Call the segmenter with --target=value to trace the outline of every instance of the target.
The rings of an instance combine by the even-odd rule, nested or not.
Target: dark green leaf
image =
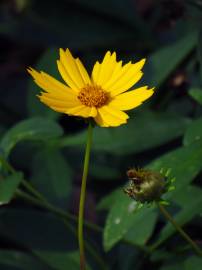
[[[32,256],[28,255],[25,253],[17,251],[11,250],[0,250],[0,264],[2,264],[5,266],[10,266],[15,268],[13,269],[26,270],[50,270],[54,268],[50,268]]]
[[[186,147],[181,147],[164,155],[150,163],[148,166],[150,169],[158,171],[162,168],[169,169],[170,167],[171,171],[171,175],[176,178],[176,180],[174,184],[176,188],[177,189],[169,193],[169,197],[173,197],[178,195],[177,194],[181,188],[182,188],[187,184],[191,182],[202,169],[202,162],[201,164],[202,156],[202,142],[201,140],[199,141],[194,143]]]
[[[96,151],[104,151],[116,154],[123,154],[138,153],[143,151],[160,145],[170,141],[178,137],[183,134],[184,130],[188,123],[187,119],[181,118],[176,115],[163,113],[159,114],[151,112],[145,113],[140,113],[137,117],[129,119],[128,125],[123,125],[115,129],[111,128],[105,129],[97,127],[94,131],[93,140],[93,149]],[[86,136],[86,132],[77,134],[71,137],[66,137],[62,142],[62,146],[82,146],[85,144]]]
[[[22,246],[30,250],[30,252],[40,259],[43,262],[48,265],[52,268],[58,270],[65,270],[67,269],[78,270],[79,266],[78,261],[78,256],[77,258],[69,251],[77,248],[77,240],[64,225],[61,221],[49,214],[32,210],[26,210],[8,209],[10,210],[0,212],[0,234],[8,238]]]
[[[202,264],[202,258],[194,256],[191,257],[186,259],[184,264],[185,266],[185,270],[201,270]]]
[[[118,179],[120,176],[120,172],[119,174],[118,168],[113,168],[108,165],[103,165],[99,164],[95,159],[92,164],[91,162],[90,173],[90,175],[98,179],[103,180],[108,180],[113,179],[111,180]]]
[[[202,190],[196,187],[190,186],[187,187],[184,187],[182,196],[179,198],[174,199],[176,200],[179,205],[180,203],[182,208],[181,208],[179,212],[173,216],[174,220],[181,226],[182,226],[191,220],[193,217],[202,212],[202,198],[201,193],[202,195]],[[157,243],[161,243],[163,242],[169,237],[173,234],[176,233],[176,230],[171,223],[168,222],[164,228],[161,231],[158,238]],[[169,207],[167,210],[169,211]],[[187,196],[185,195],[188,194]]]
[[[38,255],[42,260],[55,269],[60,270],[66,270],[67,268],[73,270],[77,270],[80,268],[79,255],[77,252],[72,253],[68,252],[69,253],[65,252],[37,252]],[[90,270],[89,266],[87,266],[86,270]]]
[[[184,260],[181,259],[176,257],[172,257],[164,262],[164,266],[159,269],[162,270],[200,270],[202,265],[202,259],[200,257],[192,256],[190,257],[189,257]]]
[[[16,190],[20,183],[23,178],[23,177],[22,173],[15,173],[3,179],[0,179],[0,205],[9,203],[13,197]]]
[[[202,90],[201,89],[193,88],[189,91],[190,96],[196,100],[201,106],[202,104]]]
[[[197,49],[198,53],[198,57],[200,65],[200,73],[201,83],[202,81],[202,31],[200,27],[200,29],[198,43]],[[195,3],[197,3],[196,1]],[[200,100],[202,100],[201,98]],[[201,14],[200,15],[201,17]],[[202,105],[202,102],[201,103]]]
[[[49,139],[58,137],[62,135],[63,131],[61,127],[55,122],[46,118],[38,117],[34,118],[33,118],[20,122],[14,126],[10,129],[8,131],[3,137],[0,144],[0,147],[3,151],[6,157],[7,157],[12,149],[18,142],[26,140],[41,140],[45,141]]]
[[[136,232],[136,227],[140,224],[146,219],[149,214],[154,209],[148,208],[137,210],[137,202],[128,197],[122,193],[112,206],[109,212],[106,222],[104,230],[103,240],[104,248],[107,251],[111,249],[114,245],[124,237],[130,228],[133,229],[134,237],[134,243],[138,244],[146,241],[146,240],[153,229],[152,225],[150,232],[146,235],[139,238],[136,243],[135,236],[137,232],[138,234],[139,230],[138,228]],[[151,223],[154,223],[153,217],[150,219]]]
[[[117,189],[113,191],[109,194],[105,196],[105,197],[101,199],[97,206],[97,210],[106,210],[110,209],[110,208],[115,202],[115,201],[119,199],[119,197],[121,197],[123,192],[123,188],[119,189]]]
[[[168,77],[192,50],[196,47],[197,43],[198,34],[194,31],[185,36],[174,43],[162,49],[158,50],[148,58],[148,66],[147,70],[148,72],[150,68],[150,76],[149,85],[156,86],[154,87],[159,87]]]
[[[168,265],[165,265],[159,269],[162,270],[180,270],[178,269],[182,270],[185,270],[184,266],[182,262],[172,262]]]
[[[183,141],[184,145],[186,146],[192,143],[202,139],[202,118],[198,118],[200,119],[195,120],[190,124],[185,133],[185,135]]]
[[[72,171],[69,165],[66,161],[63,155],[56,149],[52,149],[46,148],[36,154],[33,160],[32,168],[32,172],[31,182],[36,186],[38,190],[44,194],[46,198],[47,198],[53,203],[66,208],[69,196],[71,192],[72,188]]]
[[[146,211],[143,209],[141,210],[145,213],[141,215],[137,213],[136,218],[133,222],[133,224],[125,236],[124,239],[125,239],[131,242],[129,243],[134,243],[134,245],[143,245],[147,242],[153,231],[156,223],[157,217],[158,215],[156,211]]]

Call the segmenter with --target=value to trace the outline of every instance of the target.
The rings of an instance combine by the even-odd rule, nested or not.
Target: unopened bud
[[[132,198],[142,203],[148,202],[147,203],[160,200],[162,195],[167,191],[166,188],[166,178],[163,174],[146,169],[131,169],[127,171],[127,175],[129,179],[130,180],[129,185],[124,191]]]

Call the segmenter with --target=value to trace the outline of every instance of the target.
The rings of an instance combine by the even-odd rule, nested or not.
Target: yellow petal
[[[65,68],[62,62],[58,60],[57,61],[57,66],[60,74],[63,79],[67,84],[69,86],[76,92],[78,93],[79,92],[79,88],[77,86],[71,78]]]
[[[97,83],[95,82],[97,82],[99,77],[100,69],[101,66],[99,62],[97,61],[94,66],[93,68],[92,75],[92,79],[95,84]]]
[[[67,50],[65,51],[62,49],[60,49],[60,63],[62,64],[67,76],[65,81],[69,84],[69,77],[70,79],[70,83],[72,83],[73,82],[78,89],[79,89],[85,86],[85,81],[84,81],[82,76],[81,75],[75,59],[73,57],[69,49],[65,49]]]
[[[128,81],[123,81],[121,85],[121,82],[120,85],[115,88],[115,90],[108,90],[110,93],[111,97],[114,97],[128,90],[129,89],[136,83],[140,80],[143,75],[143,74],[141,71],[139,72],[131,79],[128,78]]]
[[[41,96],[39,96],[40,101],[46,105],[47,106],[56,111],[62,113],[66,113],[64,112],[68,109],[67,108],[66,106],[62,106],[62,104],[57,104],[53,102],[49,102],[46,100],[41,98]]]
[[[69,101],[69,102],[71,101],[72,102],[76,100],[78,101],[77,95],[74,92],[73,95],[70,91],[70,93],[57,93],[45,92],[41,92],[42,95],[46,97],[62,101]]]
[[[101,86],[110,78],[115,68],[117,62],[116,61],[116,55],[115,51],[112,55],[109,51],[105,54],[105,56],[101,64],[97,63],[96,64],[92,74],[94,83]],[[94,73],[96,73],[96,67],[98,71],[99,69],[99,74],[96,75],[98,76],[94,76]],[[99,67],[99,68],[97,67],[98,65]]]
[[[91,84],[91,81],[87,71],[86,70],[79,58],[78,58],[75,60],[79,71],[82,77],[84,82],[86,83],[84,84]]]
[[[110,85],[111,85],[115,79],[116,78],[119,76],[120,72],[123,68],[122,65],[122,61],[120,61],[116,63],[111,74],[108,79],[108,80],[105,81],[102,86],[104,88],[102,89],[107,89],[109,84]],[[127,69],[127,65],[126,66],[125,64],[124,69]]]
[[[93,82],[98,85],[103,86],[111,77],[115,70],[117,65],[120,66],[120,63],[117,63],[116,60],[116,54],[115,52],[111,54],[109,51],[105,54],[105,55],[103,60],[101,64],[98,62],[97,61],[93,69],[92,76]]]
[[[47,92],[52,93],[61,94],[65,93],[64,94],[70,95],[74,93],[73,92],[72,89],[63,84],[51,76],[47,74],[44,72],[38,72],[32,68],[29,68],[28,71],[30,74],[34,79],[36,84],[40,87]]]
[[[105,89],[109,91],[111,95],[111,96],[115,96],[119,94],[124,92],[129,89],[136,83],[139,81],[143,74],[141,71],[140,71],[143,66],[145,62],[145,59],[142,60],[135,64],[130,64],[126,70],[124,70],[125,65],[120,71],[118,75],[116,80],[114,80],[113,84],[111,83],[106,86],[105,85]]]
[[[102,127],[109,127],[109,125],[105,122],[104,121],[104,120],[101,116],[99,112],[98,112],[95,118],[94,119],[99,126]]]
[[[154,88],[150,89],[147,89],[147,86],[143,86],[145,87],[141,87],[119,95],[114,97],[110,102],[109,105],[110,105],[120,110],[129,110],[134,108],[142,104],[143,100],[144,101],[153,95],[154,92]]]
[[[65,113],[70,115],[79,116],[86,118],[91,117],[95,117],[97,114],[97,109],[93,107],[88,107],[84,105],[80,105],[73,108],[70,108],[65,111]]]
[[[107,89],[114,85],[115,82],[116,84],[116,81],[123,77],[124,74],[130,69],[132,65],[131,62],[128,63],[123,66],[122,65],[122,61],[121,61],[117,63],[115,67],[114,72],[112,74],[111,78],[109,78],[109,80],[104,83],[102,87],[104,88],[102,89]]]
[[[129,117],[127,114],[117,109],[112,107],[112,106],[107,105],[98,109],[99,117],[95,118],[96,122],[102,126],[118,126],[127,122],[127,120]],[[102,121],[100,120],[101,118],[102,120]]]
[[[69,108],[81,105],[80,101],[77,99],[74,100],[70,99],[71,100],[65,99],[67,100],[63,99],[59,99],[59,96],[57,99],[47,95],[41,94],[43,95],[38,95],[39,99],[44,103],[49,106],[52,106],[65,108],[65,110]]]

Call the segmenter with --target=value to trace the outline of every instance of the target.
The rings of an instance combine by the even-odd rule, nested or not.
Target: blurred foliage
[[[78,207],[79,190],[86,136],[86,125],[81,120],[55,113],[40,103],[36,97],[39,89],[28,76],[26,68],[31,65],[60,79],[55,63],[58,56],[58,47],[69,48],[84,61],[90,71],[95,60],[101,59],[106,50],[117,51],[118,58],[139,60],[142,56],[147,58],[142,85],[146,83],[157,88],[154,97],[140,108],[131,112],[128,124],[117,128],[95,128],[86,206],[86,226],[87,256],[90,269],[107,269],[142,270],[146,268],[164,270],[201,270],[202,261],[176,233],[173,227],[162,219],[155,207],[143,207],[140,211],[136,211],[136,203],[123,194],[123,188],[127,181],[125,171],[130,167],[145,166],[154,170],[171,168],[171,173],[176,179],[176,189],[164,196],[170,202],[169,211],[197,243],[201,245],[202,205],[201,193],[202,149],[202,1],[194,0],[162,0],[158,1],[146,0],[105,0],[99,1],[75,0],[45,1],[27,0],[6,0],[0,2],[1,69],[0,130],[0,237],[1,241],[0,254],[0,267],[4,270],[41,269],[48,270],[79,269],[79,262],[76,232],[76,218]],[[27,189],[26,182],[40,194]],[[38,203],[39,197],[43,200],[42,204]]]

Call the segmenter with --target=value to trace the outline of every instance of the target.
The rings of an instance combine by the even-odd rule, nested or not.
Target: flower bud
[[[156,201],[160,200],[162,195],[166,192],[166,178],[163,174],[146,169],[131,169],[127,171],[127,175],[130,181],[129,185],[130,186],[125,189],[125,193],[126,193],[132,198],[142,203]]]

